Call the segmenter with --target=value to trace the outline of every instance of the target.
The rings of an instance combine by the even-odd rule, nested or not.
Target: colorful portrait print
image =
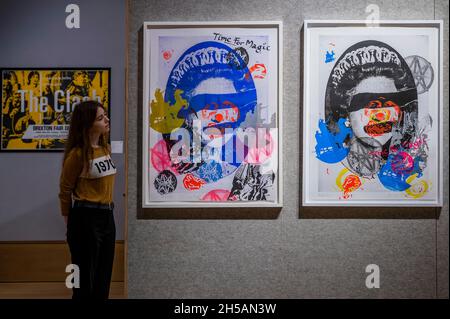
[[[157,62],[159,72],[150,83],[148,122],[149,131],[148,196],[151,201],[159,203],[184,202],[197,202],[201,203],[224,202],[230,203],[259,201],[277,203],[277,129],[276,120],[277,108],[276,99],[270,99],[269,91],[277,74],[277,64],[273,65],[273,53],[270,44],[273,39],[266,35],[237,35],[233,31],[212,29],[208,31],[201,30],[197,36],[181,35],[177,33],[172,37],[166,33],[151,39],[159,45],[151,59],[155,67]]]
[[[357,42],[347,49],[336,62],[329,76],[325,96],[325,118],[319,120],[316,136],[316,158],[323,162],[331,164],[342,163],[343,167],[342,174],[335,180],[342,193],[341,199],[347,200],[351,198],[353,192],[363,189],[365,181],[377,181],[384,189],[394,192],[407,192],[412,186],[411,180],[421,178],[427,166],[428,150],[428,132],[431,121],[426,122],[424,126],[419,126],[418,115],[418,94],[413,75],[405,60],[395,49],[383,42],[372,40]]]

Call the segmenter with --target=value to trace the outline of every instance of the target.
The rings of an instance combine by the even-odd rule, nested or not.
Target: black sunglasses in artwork
[[[401,120],[403,112],[409,112],[411,107],[413,106],[412,102],[417,100],[417,94],[415,90],[408,90],[391,93],[361,93],[353,96],[348,113],[364,109],[366,109],[365,113],[369,122],[364,127],[364,131],[369,135],[375,137],[391,132],[394,126]],[[394,109],[395,111],[389,111],[389,109]]]
[[[359,110],[363,108],[373,108],[392,107],[397,106],[403,109],[413,101],[417,100],[417,91],[414,89],[404,90],[404,91],[384,93],[360,93],[353,96],[349,108],[346,110],[350,113]]]

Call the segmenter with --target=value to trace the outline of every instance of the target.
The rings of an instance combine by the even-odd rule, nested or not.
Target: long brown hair
[[[102,104],[96,101],[84,101],[76,105],[72,113],[70,127],[68,137],[65,144],[65,150],[64,154],[63,165],[72,149],[76,148],[80,148],[82,157],[83,166],[83,170],[88,171],[88,166],[89,160],[93,158],[93,148],[92,148],[89,136],[89,131],[96,119],[99,106],[104,109]],[[99,144],[104,150],[106,154],[109,154],[108,143],[108,137],[102,134],[99,140]]]

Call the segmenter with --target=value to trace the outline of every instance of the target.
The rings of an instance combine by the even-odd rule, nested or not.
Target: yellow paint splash
[[[150,116],[150,127],[159,132],[165,134],[171,133],[175,129],[179,128],[184,123],[184,119],[177,116],[178,112],[183,108],[183,109],[187,107],[188,103],[186,100],[181,97],[182,90],[176,90],[174,94],[175,98],[175,104],[171,105],[167,102],[165,102],[161,89],[156,89],[155,94],[155,100],[152,99],[150,106],[151,111]]]
[[[342,185],[342,177],[348,172],[350,171],[346,168],[345,168],[341,170],[336,179],[336,184],[338,187],[340,191],[344,191],[344,189]]]
[[[415,198],[420,198],[424,196],[427,192],[429,188],[429,186],[427,182],[423,180],[420,180],[419,182],[412,184],[413,181],[417,178],[418,174],[416,173],[407,178],[406,182],[412,186],[405,191],[410,197]]]

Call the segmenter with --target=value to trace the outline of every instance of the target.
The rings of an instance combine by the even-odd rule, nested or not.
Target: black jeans
[[[72,264],[78,265],[80,272],[80,288],[73,288],[73,299],[108,299],[113,266],[115,243],[115,225],[113,211],[106,209],[100,209],[79,207],[70,209],[67,227],[67,241],[70,249]]]

